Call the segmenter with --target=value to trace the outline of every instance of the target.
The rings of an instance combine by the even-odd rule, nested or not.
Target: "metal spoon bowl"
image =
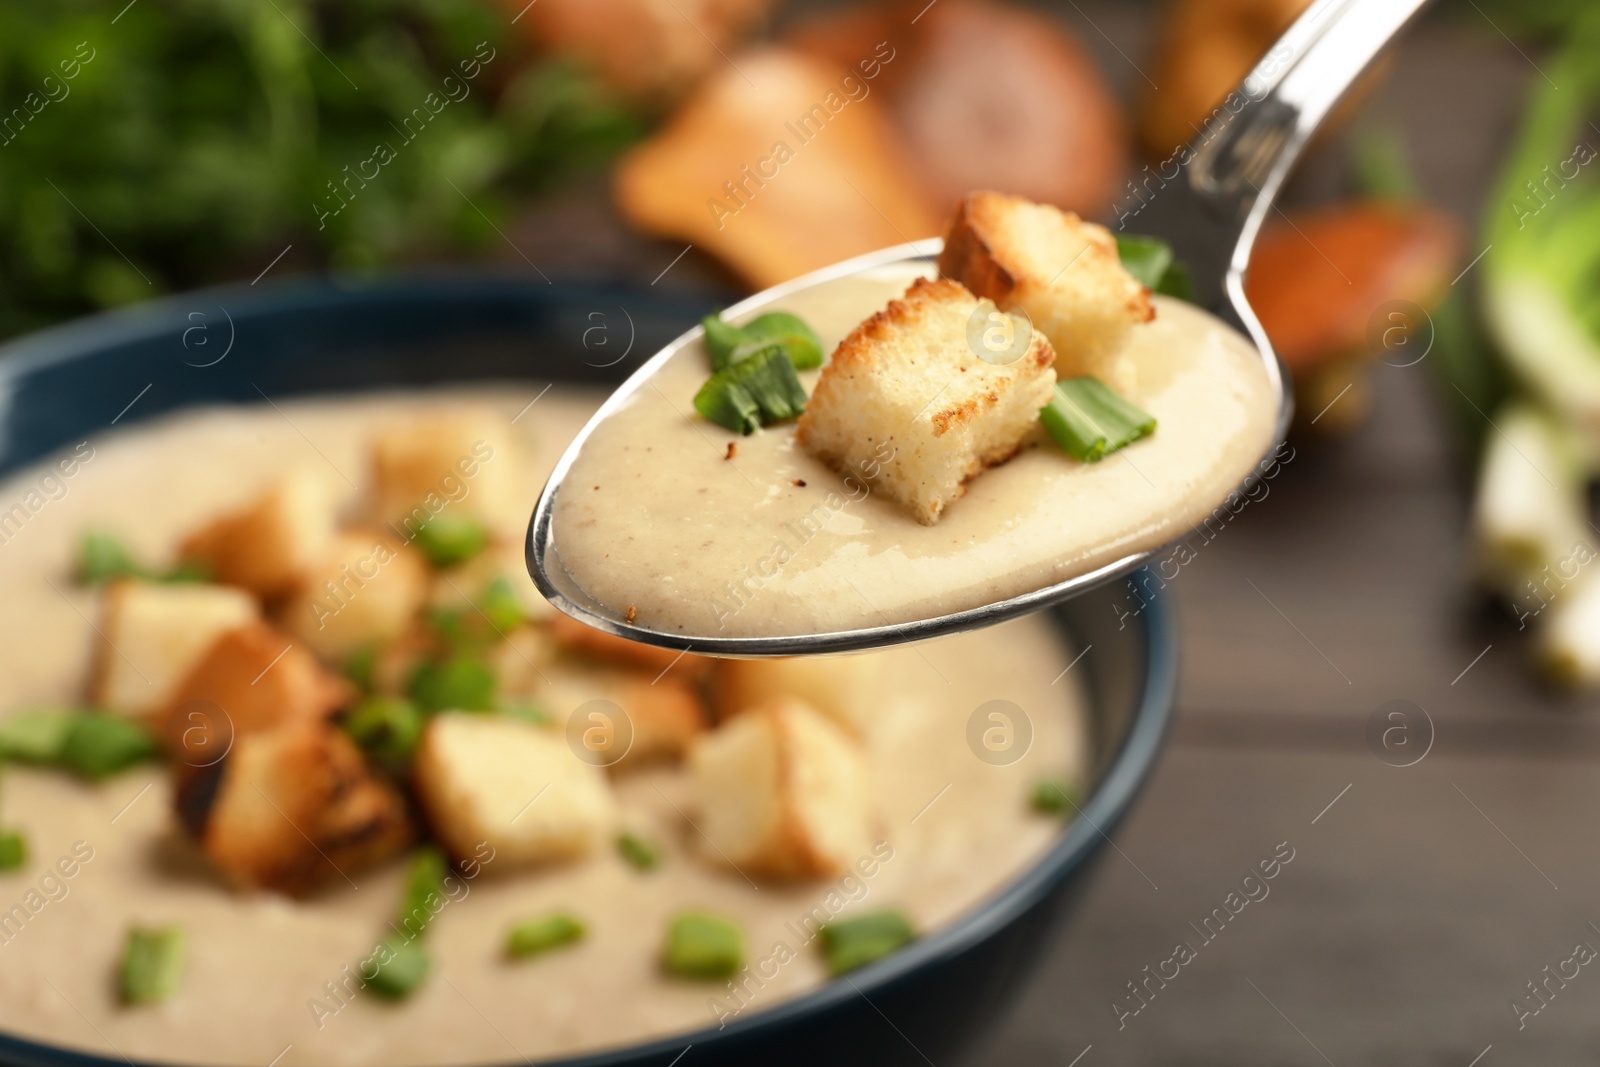
[[[1194,142],[1136,176],[1112,223],[1116,230],[1164,237],[1190,271],[1196,302],[1254,341],[1277,400],[1276,432],[1269,455],[1286,433],[1294,406],[1282,367],[1244,295],[1244,276],[1253,243],[1295,161],[1338,101],[1373,60],[1422,9],[1428,0],[1318,0],[1279,40],[1236,91],[1223,100]],[[918,620],[813,634],[747,637],[660,631],[638,625],[588,595],[563,567],[552,521],[564,478],[589,436],[684,347],[703,335],[698,326],[659,351],[610,396],[562,455],[538,500],[528,529],[527,566],[540,591],[560,610],[600,630],[637,642],[711,655],[752,657],[847,652],[924,639],[992,624],[1055,604],[1141,567],[1164,548],[1135,553],[1069,579],[979,607]],[[889,267],[922,267],[931,273],[943,242],[933,239],[885,249],[831,266],[754,295],[724,312],[730,319],[759,311],[809,289]]]

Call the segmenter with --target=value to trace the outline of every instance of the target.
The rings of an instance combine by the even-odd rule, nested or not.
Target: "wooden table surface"
[[[1299,451],[1262,501],[1250,505],[1168,587],[1178,606],[1183,656],[1175,731],[1159,769],[1102,861],[1029,992],[998,1022],[996,1043],[977,1060],[994,1067],[1149,1065],[1417,1065],[1592,1064],[1600,1055],[1600,966],[1585,966],[1536,1014],[1519,1019],[1511,1004],[1584,942],[1600,950],[1600,853],[1593,828],[1600,817],[1600,723],[1590,703],[1553,698],[1531,681],[1516,626],[1486,611],[1465,585],[1469,469],[1451,442],[1429,366],[1378,369],[1374,416],[1357,436],[1332,449]],[[1471,4],[1434,14],[1407,39],[1369,111],[1401,129],[1427,195],[1474,224],[1538,54],[1520,55]],[[651,279],[682,247],[628,237],[592,190],[575,189],[526,221],[517,243],[539,259]],[[1248,905],[1135,1015],[1118,1016],[1130,982],[1161,965],[1258,862],[1286,842],[1295,854],[1263,899]],[[1136,85],[1152,12],[1142,5],[1064,2],[1053,6],[1125,92]],[[1372,713],[1388,700],[1412,701],[1432,719],[1435,740],[1422,762],[1398,769],[1375,756],[1364,735]],[[1350,190],[1346,147],[1336,139],[1308,162],[1291,198],[1315,202]],[[729,281],[692,254],[662,284],[689,287]]]

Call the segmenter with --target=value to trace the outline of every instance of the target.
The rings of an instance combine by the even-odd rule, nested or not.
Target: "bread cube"
[[[857,737],[863,736],[869,723],[874,699],[873,687],[883,660],[875,653],[720,661],[714,685],[717,720],[725,721],[778,695],[799,698]]]
[[[845,871],[871,848],[868,768],[859,747],[839,725],[800,700],[780,696],[744,712],[699,740],[690,752],[689,763],[704,857],[709,861],[730,863],[745,873],[787,878],[833,877]]]
[[[490,530],[514,537],[521,531],[537,487],[523,484],[510,419],[493,408],[471,406],[415,416],[375,434],[371,444],[374,520],[402,541],[410,542],[429,519],[447,510],[453,516],[467,516],[483,522]]]
[[[330,549],[306,575],[283,606],[279,617],[292,635],[325,658],[339,662],[363,647],[385,645],[411,628],[428,595],[431,573],[419,550],[377,530],[357,529],[339,532]]]
[[[579,655],[608,661],[659,674],[663,672],[682,678],[701,678],[709,672],[715,661],[710,658],[628,640],[597,629],[564,614],[558,613],[551,618],[551,634],[563,650]]]
[[[337,501],[329,484],[313,472],[304,469],[282,477],[250,503],[189,534],[181,543],[180,555],[207,568],[216,581],[246,589],[263,598],[274,598],[288,591],[328,550],[334,539]]]
[[[1040,332],[1023,333],[1014,358],[991,361],[992,355],[973,340],[996,310],[954,281],[918,279],[903,296],[855,328],[824,367],[797,432],[800,445],[842,474],[871,482],[885,495],[907,506],[920,523],[934,525],[945,507],[965,491],[965,482],[1017,452],[1037,423],[1039,412],[1051,400],[1053,352]]]
[[[188,673],[223,633],[256,620],[260,616],[256,600],[241,590],[206,584],[162,584],[123,579],[109,585],[102,595],[99,625],[100,640],[90,687],[91,704],[135,718],[148,719],[165,707]]]
[[[941,274],[1007,310],[1026,313],[1035,329],[1046,334],[1056,354],[1056,374],[1062,380],[1090,374],[1114,390],[1126,392],[1134,384],[1135,371],[1121,351],[1133,326],[1155,318],[1149,291],[1123,268],[1114,236],[1105,228],[1055,207],[993,192],[973,192],[959,206],[938,262]]]
[[[242,885],[301,896],[325,882],[340,881],[405,849],[414,837],[403,800],[395,789],[369,771],[359,750],[343,732],[324,722],[304,721],[237,738],[231,751],[210,776],[193,777],[179,793],[179,808],[186,824],[197,828],[203,852],[231,879]],[[215,798],[206,806],[207,792]]]
[[[630,767],[641,763],[680,760],[686,755],[692,744],[707,728],[707,713],[697,688],[686,682],[669,677],[653,683],[647,678],[631,678],[621,683],[616,701],[632,721],[633,737],[631,748],[618,766]]]
[[[446,711],[430,719],[416,752],[412,771],[418,798],[437,837],[452,856],[467,859],[484,842],[494,849],[496,871],[584,857],[609,840],[617,821],[617,807],[604,771],[577,758],[561,732],[512,718]]]
[[[264,732],[289,723],[324,720],[352,698],[352,686],[323,667],[309,651],[266,623],[257,622],[231,630],[216,640],[179,685],[161,716],[159,731],[177,761],[191,765],[208,762],[216,756],[215,746],[231,738]],[[189,707],[196,702],[217,707],[226,721],[212,722],[216,714],[207,707]]]
[[[487,650],[486,657],[497,678],[500,694],[509,697],[536,697],[545,695],[557,655],[556,645],[545,627],[522,625],[507,633],[504,640],[493,645]]]

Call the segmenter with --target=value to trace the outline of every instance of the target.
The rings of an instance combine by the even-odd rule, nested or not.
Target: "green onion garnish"
[[[431,967],[431,960],[419,941],[392,937],[384,941],[376,961],[375,972],[367,982],[366,988],[387,999],[400,999],[409,995],[424,981]]]
[[[501,708],[501,713],[507,717],[540,726],[550,726],[554,721],[554,717],[546,708],[534,702],[525,700],[517,700],[504,703]]]
[[[617,839],[618,851],[627,862],[636,869],[642,871],[652,870],[661,863],[660,850],[650,841],[643,836],[632,832],[623,832]]]
[[[471,559],[486,547],[488,540],[488,531],[482,522],[470,516],[443,512],[430,518],[415,531],[415,542],[435,567],[445,567]]]
[[[428,927],[438,908],[442,906],[445,896],[445,880],[450,872],[449,862],[439,849],[425,846],[417,853],[410,866],[404,888],[398,925],[413,937],[420,936]]]
[[[1119,257],[1124,268],[1140,283],[1155,292],[1185,300],[1193,300],[1192,283],[1186,265],[1175,259],[1170,245],[1161,239],[1145,236],[1124,235],[1117,238]]]
[[[1035,786],[1031,795],[1031,806],[1036,811],[1047,814],[1062,814],[1076,809],[1078,797],[1077,789],[1073,783],[1064,777],[1052,777],[1039,781]]]
[[[185,962],[186,937],[181,927],[171,926],[159,928],[132,927],[129,931],[120,970],[120,990],[123,1001],[129,1004],[145,1004],[163,1002],[176,993],[183,974]]]
[[[916,935],[910,923],[899,911],[888,909],[830,923],[820,928],[821,947],[831,973],[838,975],[857,969],[895,951],[914,940]]]
[[[1042,410],[1040,418],[1050,435],[1061,448],[1082,462],[1093,462],[1153,432],[1156,426],[1156,419],[1118,395],[1093,377],[1085,376],[1057,383],[1051,403]]]
[[[494,632],[495,637],[508,633],[527,620],[527,613],[510,580],[504,577],[493,580],[487,584],[476,602],[477,608],[482,612],[482,616]]]
[[[764,425],[797,417],[804,411],[807,396],[797,377],[794,366],[782,346],[773,343],[716,373],[703,385],[694,398],[694,408],[708,420],[742,434],[750,434]]]
[[[82,713],[63,709],[37,709],[18,712],[0,722],[0,759],[43,764],[54,763],[59,760],[73,722]]]
[[[492,669],[481,659],[468,654],[458,654],[447,659],[422,663],[413,674],[408,689],[410,697],[424,713],[448,710],[491,711],[495,706],[497,679]]]
[[[90,531],[80,540],[76,569],[77,581],[87,585],[98,585],[119,578],[144,576],[146,572],[123,542],[114,535],[103,531]]]
[[[512,958],[525,958],[541,954],[582,939],[586,934],[586,926],[581,920],[567,913],[557,912],[546,916],[517,923],[509,930],[505,949]]]
[[[376,646],[367,645],[350,654],[343,664],[342,672],[347,679],[363,692],[370,693],[375,687],[375,674],[379,650]]]
[[[814,369],[822,364],[823,356],[820,340],[812,329],[797,316],[786,312],[776,311],[762,314],[739,328],[723,322],[718,314],[707,315],[702,321],[707,349],[711,356],[713,371],[720,371],[755,354],[771,342],[781,345],[796,370]]]
[[[27,863],[28,849],[26,839],[19,831],[2,831],[0,835],[0,872],[11,872],[19,869]]]
[[[95,780],[107,777],[157,755],[158,749],[155,739],[139,725],[114,715],[92,712],[73,715],[58,756],[61,764],[84,778]]]
[[[392,773],[401,774],[408,766],[424,725],[424,717],[420,709],[410,701],[400,697],[372,696],[357,704],[343,720],[343,728],[373,760]]]
[[[735,923],[719,916],[701,912],[683,912],[670,922],[662,963],[668,971],[685,977],[713,979],[726,977],[737,971],[743,962],[744,948],[743,934]]]

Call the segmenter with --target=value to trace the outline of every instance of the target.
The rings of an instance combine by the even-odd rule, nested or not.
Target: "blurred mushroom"
[[[1366,365],[1380,355],[1393,365],[1408,365],[1423,358],[1433,335],[1427,311],[1445,294],[1462,245],[1461,227],[1452,216],[1420,204],[1396,202],[1356,202],[1277,218],[1264,227],[1253,252],[1246,280],[1246,295],[1278,353],[1292,374],[1299,394],[1298,419],[1318,421],[1317,430],[1336,432],[1358,424],[1368,404]]]
[[[723,70],[714,70],[657,134],[631,151],[616,168],[615,190],[620,210],[631,223],[650,234],[686,240],[724,260],[755,287],[764,287],[859,253],[936,234],[941,226],[871,91],[870,66],[848,71],[789,49],[775,47],[736,56]]]
[[[1153,82],[1142,95],[1138,127],[1143,145],[1152,156],[1161,157],[1194,138],[1212,111],[1241,83],[1279,37],[1309,5],[1311,0],[1173,0],[1164,13],[1154,52]]]
[[[593,68],[611,85],[635,100],[659,106],[676,99],[717,66],[727,67],[726,53],[736,49],[738,42],[765,20],[772,0],[535,0],[501,0],[504,7],[514,12],[531,41],[543,49],[572,56]]]
[[[800,24],[789,37],[794,46],[846,68],[873,54],[880,42],[887,42],[893,59],[884,61],[880,89],[928,192],[940,206],[952,205],[973,188],[993,188],[1095,217],[1105,213],[1125,166],[1125,118],[1094,63],[1060,21],[1020,7],[990,0],[913,1],[819,15]]]

